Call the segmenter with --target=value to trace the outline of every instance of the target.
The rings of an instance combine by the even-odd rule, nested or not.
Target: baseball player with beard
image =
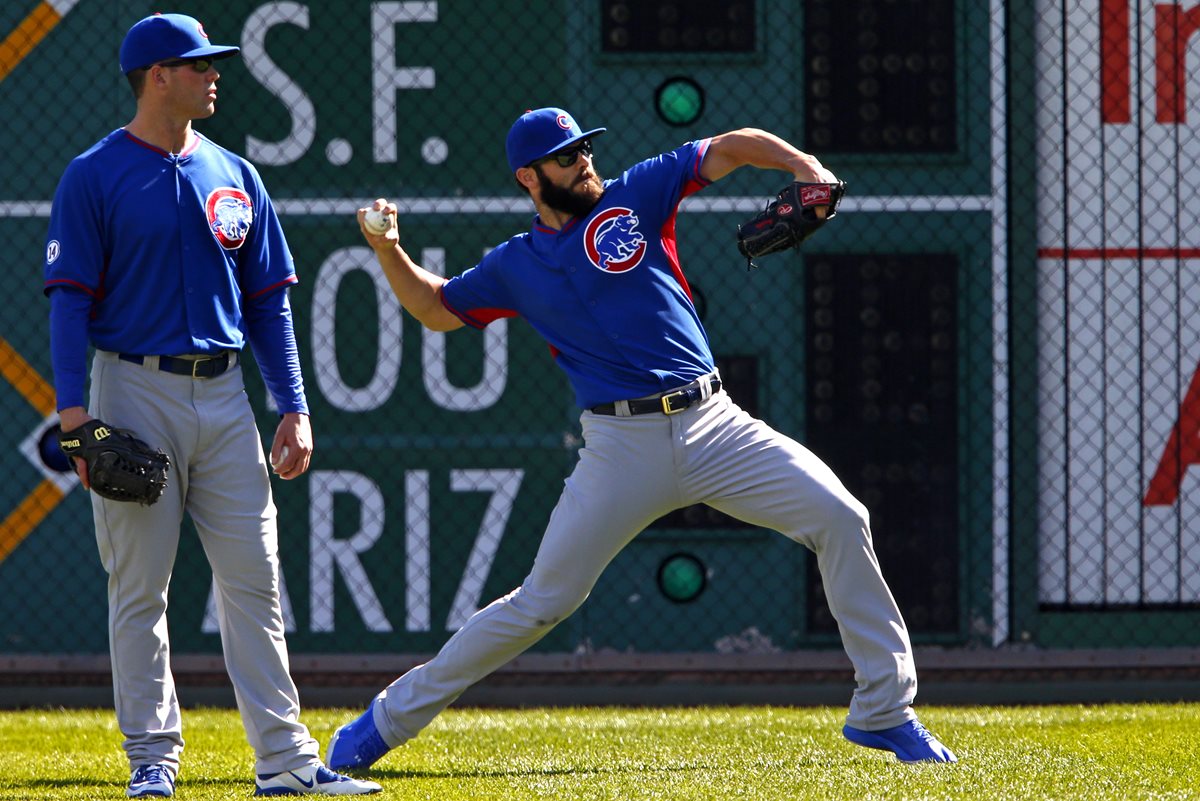
[[[902,761],[954,762],[957,758],[922,726],[912,709],[917,683],[909,635],[874,555],[867,511],[812,452],[741,410],[725,392],[677,255],[675,221],[680,200],[745,165],[788,171],[805,183],[837,181],[817,160],[763,130],[743,129],[692,142],[634,165],[613,180],[601,180],[592,163],[592,141],[604,128],[583,131],[567,111],[544,107],[524,114],[511,126],[506,145],[509,166],[538,211],[530,230],[499,245],[476,266],[448,281],[417,266],[400,245],[395,206],[381,199],[359,213],[360,226],[402,306],[429,329],[482,328],[499,317],[522,316],[546,339],[574,388],[586,444],[550,519],[530,573],[520,587],[473,615],[432,660],[407,672],[378,694],[362,716],[336,730],[325,757],[332,769],[365,768],[413,737],[463,691],[530,647],[583,603],[605,566],[648,524],[670,511],[700,502],[755,525],[774,529],[815,552],[829,603],[858,682],[843,732],[853,743],[894,752]],[[367,211],[386,209],[393,220],[381,234],[364,223]]]
[[[228,672],[256,760],[256,795],[355,795],[378,792],[381,786],[335,774],[320,764],[318,745],[299,718],[298,692],[290,677],[280,601],[276,513],[260,436],[243,385],[241,363],[247,342],[281,414],[269,458],[281,479],[297,478],[307,470],[313,445],[287,290],[297,280],[284,235],[265,188],[253,166],[193,130],[191,121],[210,117],[215,111],[218,60],[236,55],[238,47],[212,45],[197,19],[179,14],[159,14],[141,20],[128,31],[119,58],[138,104],[134,118],[72,161],[60,181],[52,207],[45,266],[45,291],[50,297],[51,350],[60,420],[68,432],[94,418],[132,432],[171,459],[165,494],[151,506],[91,497],[99,554],[108,574],[109,632],[116,712],[131,770],[128,797],[172,797],[183,747],[180,712],[171,671],[165,607],[184,513],[190,514],[214,575],[217,614]],[[83,407],[88,342],[97,348],[91,370],[90,407]],[[89,487],[85,461],[76,459],[80,480]]]

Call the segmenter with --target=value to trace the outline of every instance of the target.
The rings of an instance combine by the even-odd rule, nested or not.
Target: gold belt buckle
[[[686,391],[680,390],[661,397],[661,403],[664,415],[669,415],[676,414],[686,410],[687,406],[685,406],[679,409],[672,409],[670,405],[670,399],[677,396],[684,395]]]
[[[198,367],[201,363],[214,361],[216,357],[203,357],[192,361],[193,365],[191,378],[195,378],[203,377],[197,374]]]

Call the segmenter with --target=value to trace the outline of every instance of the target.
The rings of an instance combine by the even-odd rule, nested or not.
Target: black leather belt
[[[631,415],[658,413],[669,415],[681,412],[703,399],[702,386],[693,385],[653,398],[626,401]],[[591,407],[590,411],[596,414],[607,415],[616,415],[616,403],[606,403]],[[712,394],[718,392],[722,385],[719,378],[714,377],[709,379]]]
[[[175,374],[189,376],[196,378],[210,378],[220,375],[229,369],[235,362],[229,350],[216,356],[188,359],[169,356],[158,356],[158,369]],[[140,365],[144,363],[147,357],[141,355],[120,353],[117,357],[122,360]]]

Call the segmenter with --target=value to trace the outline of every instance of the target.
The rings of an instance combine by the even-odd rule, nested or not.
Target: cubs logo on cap
[[[506,140],[506,152],[510,168],[513,172],[551,154],[568,147],[577,142],[607,131],[603,127],[590,130],[585,132],[568,112],[560,108],[548,107],[528,111],[515,121],[511,127]]]
[[[163,14],[159,13],[145,18],[134,24],[127,33],[122,43],[119,56],[122,73],[127,73],[167,60],[178,59],[208,58],[217,59],[234,56],[241,48],[225,45],[213,45],[200,22],[195,18],[182,14]]]

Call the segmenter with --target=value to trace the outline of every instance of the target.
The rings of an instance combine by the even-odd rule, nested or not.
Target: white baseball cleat
[[[325,795],[330,796],[345,796],[374,794],[382,791],[382,786],[374,782],[356,779],[333,772],[319,763],[295,770],[272,774],[260,774],[256,776],[255,796]]]

